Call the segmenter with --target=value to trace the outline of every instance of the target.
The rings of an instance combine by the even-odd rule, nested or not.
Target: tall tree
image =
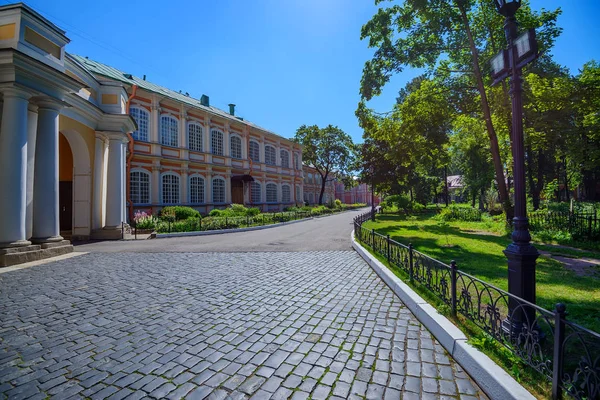
[[[354,145],[350,136],[336,126],[329,125],[324,128],[320,128],[316,125],[307,126],[303,124],[297,131],[295,135],[294,140],[303,146],[303,161],[307,164],[315,168],[321,179],[321,188],[319,198],[319,204],[322,204],[325,188],[327,183],[337,178],[342,179],[350,175],[351,171],[356,167],[356,150]]]
[[[376,48],[373,58],[365,63],[361,85],[362,98],[368,100],[380,93],[382,88],[394,73],[401,72],[405,66],[416,68],[428,68],[430,73],[462,74],[466,76],[471,86],[476,88],[480,106],[479,111],[484,120],[490,143],[490,149],[498,188],[505,210],[510,211],[510,203],[504,177],[504,170],[485,83],[486,78],[481,67],[481,54],[489,56],[506,43],[500,36],[502,23],[500,17],[493,12],[493,5],[491,1],[475,0],[405,0],[400,4],[394,4],[386,8],[380,8],[373,18],[363,26],[360,39],[369,39],[369,47]],[[525,3],[520,12],[520,19],[525,27],[545,26],[541,33],[542,48],[549,48],[560,31],[554,23],[560,11],[535,13]],[[490,32],[495,33],[494,40],[490,40]],[[383,0],[376,0],[377,5]]]

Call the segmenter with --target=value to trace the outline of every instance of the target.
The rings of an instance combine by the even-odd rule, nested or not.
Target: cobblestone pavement
[[[323,251],[317,252],[231,253],[123,253],[89,254],[36,267],[0,274],[0,398],[175,399],[185,397],[192,399],[288,399],[362,398],[373,399],[484,399],[478,388],[358,255],[351,251]]]

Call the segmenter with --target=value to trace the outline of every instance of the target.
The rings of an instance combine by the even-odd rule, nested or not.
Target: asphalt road
[[[360,209],[341,213],[263,230],[202,236],[151,239],[145,240],[110,241],[76,244],[75,251],[82,252],[246,252],[253,251],[260,252],[264,251],[271,252],[275,251],[284,252],[309,251],[351,250],[350,235],[353,228],[352,219],[367,209]]]

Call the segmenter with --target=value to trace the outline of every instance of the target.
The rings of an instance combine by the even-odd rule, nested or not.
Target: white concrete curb
[[[417,318],[434,336],[448,352],[472,378],[488,396],[492,400],[501,400],[512,399],[517,400],[536,398],[524,388],[503,369],[487,356],[468,343],[465,335],[456,326],[422,298],[383,264],[373,256],[355,240],[353,230],[351,237],[353,247]]]
[[[166,233],[156,234],[156,238],[169,238],[176,237],[199,236],[214,235],[230,233],[242,232],[259,230],[272,228],[280,226],[293,224],[310,220],[314,219],[314,217],[310,217],[292,221],[253,227],[241,228],[230,229],[210,230],[206,231],[186,232]]]

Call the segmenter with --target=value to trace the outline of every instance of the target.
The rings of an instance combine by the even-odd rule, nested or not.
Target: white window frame
[[[161,174],[160,183],[160,194],[161,204],[176,205],[181,203],[181,177],[177,174],[173,172],[166,172]],[[165,201],[165,179],[163,179],[167,177],[173,177],[177,179],[177,184],[176,189],[177,187],[176,197],[175,201]]]
[[[291,198],[291,188],[289,184],[282,184],[281,187],[281,194],[282,192],[281,201],[283,203],[289,203],[292,201]],[[286,188],[287,190],[287,200],[286,197]]]
[[[215,128],[211,128],[210,135],[210,146],[211,154],[220,156],[224,156],[224,132],[219,129]]]
[[[132,105],[129,110],[129,114],[136,122],[138,129],[132,133],[134,140],[142,141],[147,142],[149,141],[150,113],[143,107],[135,105]]]
[[[226,181],[223,177],[219,176],[216,176],[212,178],[211,183],[211,199],[213,204],[224,204],[226,201]],[[222,187],[223,191],[222,194],[222,202],[221,199],[216,199],[215,196],[216,193],[215,188],[216,187],[215,182],[218,181],[222,182]]]
[[[200,123],[193,121],[188,123],[187,136],[188,134],[188,149],[194,151],[203,152],[204,147],[203,138],[203,132],[204,128]]]
[[[289,152],[285,149],[280,149],[280,152],[281,166],[285,168],[290,168]]]
[[[265,187],[266,199],[266,203],[275,204],[273,203],[278,203],[278,191],[277,184],[273,182],[268,182]],[[271,194],[275,193],[275,197],[269,196]],[[273,189],[274,186],[274,193],[273,190],[270,191],[269,189]]]
[[[188,185],[189,200],[190,204],[206,204],[206,181],[205,177],[199,174],[194,174],[189,176],[189,180]],[[198,199],[193,198],[194,189],[193,191],[192,180],[194,179],[200,179],[202,187],[200,191],[196,190],[198,193]],[[197,202],[196,200],[201,200]]]
[[[254,162],[260,162],[260,144],[255,140],[251,139],[249,145],[249,151],[248,158]],[[255,145],[255,148],[253,148],[253,145]]]
[[[271,145],[266,144],[265,147],[265,164],[274,166],[276,165],[276,161],[277,155],[275,147]],[[272,149],[272,155],[271,152],[266,150],[269,148]]]
[[[131,199],[133,204],[151,204],[152,199],[151,198],[151,186],[152,184],[151,173],[141,168],[133,168],[130,172],[130,191]],[[147,196],[148,202],[142,202],[142,196],[141,194],[142,190],[140,181],[136,182],[132,178],[132,174],[136,173],[142,175],[142,174],[146,176],[148,180],[148,191]],[[137,182],[138,185],[138,191],[139,201],[133,201],[134,186]]]
[[[238,135],[234,134],[230,134],[230,154],[231,158],[242,159],[242,153],[243,155],[242,146],[242,138]],[[234,143],[235,141],[239,141],[239,148],[234,148]]]
[[[262,203],[262,184],[258,181],[254,180],[256,181],[251,182],[251,191],[250,195],[251,197],[250,199],[252,204],[258,204]],[[256,190],[256,185],[258,185],[258,190]]]
[[[163,114],[160,118],[160,140],[162,145],[173,147],[178,147],[179,122],[177,118],[169,114]]]

